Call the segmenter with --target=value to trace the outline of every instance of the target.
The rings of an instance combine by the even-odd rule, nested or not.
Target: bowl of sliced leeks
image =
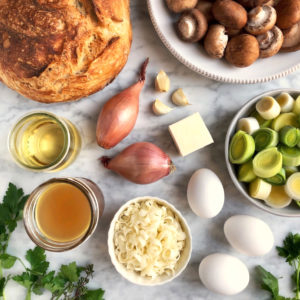
[[[300,217],[300,89],[277,89],[258,95],[245,104],[237,113],[234,117],[229,127],[226,138],[225,145],[225,157],[228,170],[233,181],[238,190],[253,204],[263,210],[279,216],[290,217]]]

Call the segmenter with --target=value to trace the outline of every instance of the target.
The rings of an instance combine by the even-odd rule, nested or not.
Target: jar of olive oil
[[[10,152],[17,163],[21,166],[32,171],[49,172],[53,172],[61,170],[65,168],[74,161],[80,150],[81,146],[81,139],[78,131],[74,125],[69,121],[65,119],[48,112],[42,111],[30,113],[22,117],[13,128],[11,131],[8,139]]]
[[[95,230],[99,220],[103,213],[104,207],[104,199],[101,191],[95,183],[85,178],[54,178],[44,183],[38,187],[32,192],[27,201],[24,208],[23,218],[26,231],[34,243],[48,251],[59,252],[66,251],[74,248],[86,241],[91,236]]]

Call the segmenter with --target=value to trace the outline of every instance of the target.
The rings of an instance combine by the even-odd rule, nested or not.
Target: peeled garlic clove
[[[166,105],[159,100],[155,100],[153,103],[152,107],[154,114],[159,115],[163,115],[168,113],[173,110],[172,108]]]
[[[188,100],[182,89],[180,89],[182,88],[178,89],[173,93],[172,98],[172,102],[176,105],[180,106],[184,106],[189,105],[189,104]]]
[[[155,81],[155,89],[160,92],[168,92],[170,88],[170,80],[166,73],[162,70],[158,73],[158,74]]]

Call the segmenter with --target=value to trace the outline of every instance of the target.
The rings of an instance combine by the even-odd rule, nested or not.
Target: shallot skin
[[[100,147],[107,149],[113,148],[115,146],[121,141],[131,132],[135,125],[139,110],[139,96],[145,82],[145,75],[146,69],[149,59],[147,59],[142,66],[138,82],[116,95],[106,102],[102,109],[98,118],[96,132],[97,142]]]
[[[125,149],[114,158],[110,158],[106,156],[101,157],[100,159],[104,167],[113,171],[130,181],[139,184],[150,184],[172,173],[176,168],[167,154],[163,152],[160,148],[153,144],[148,142],[140,142],[131,145]]]

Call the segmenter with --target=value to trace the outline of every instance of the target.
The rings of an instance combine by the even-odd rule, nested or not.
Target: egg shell
[[[212,218],[219,214],[223,207],[224,203],[224,189],[222,184],[219,178],[215,173],[208,169],[198,169],[192,176],[188,184],[187,193],[187,197],[190,207],[194,213],[202,218]]]
[[[274,243],[274,239],[273,234],[269,226],[263,221],[255,217],[244,215],[237,215],[231,217],[225,222],[224,227],[224,231],[226,238],[231,246],[238,251],[244,254],[251,256],[262,256],[268,253],[272,248]]]
[[[218,253],[216,253],[208,256],[201,261],[199,268],[199,275],[202,282],[208,289],[214,292],[224,295],[228,295],[228,296],[237,294],[243,291],[247,286],[249,282],[249,272],[247,268],[243,262],[236,258],[230,255]]]

